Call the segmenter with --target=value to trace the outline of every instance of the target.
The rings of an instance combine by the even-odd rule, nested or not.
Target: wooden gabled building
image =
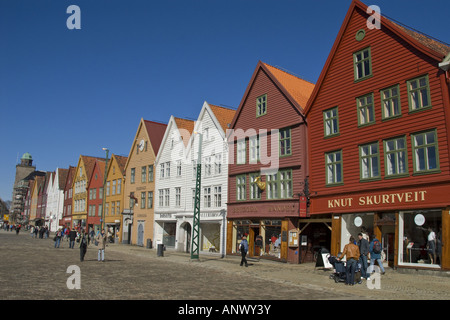
[[[312,216],[327,215],[332,218],[332,228],[331,253],[336,255],[348,242],[351,235],[355,237],[363,228],[382,241],[386,263],[396,267],[450,269],[450,246],[444,244],[450,241],[450,142],[450,110],[448,65],[450,49],[448,45],[396,22],[382,15],[378,17],[359,0],[354,0],[351,4],[305,111],[308,122],[308,153]]]
[[[315,85],[281,69],[259,61],[231,124],[228,134],[229,154],[228,165],[227,254],[237,253],[242,236],[246,234],[249,244],[249,256],[262,257],[295,263],[300,263],[299,241],[295,236],[299,227],[299,219],[306,214],[305,188],[307,180],[307,153],[306,136],[307,130],[304,114],[304,108]]]

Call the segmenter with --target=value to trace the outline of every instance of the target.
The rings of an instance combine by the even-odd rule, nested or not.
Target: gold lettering
[[[405,202],[412,202],[412,192],[408,192],[405,194],[406,196]]]
[[[426,195],[427,191],[419,191],[420,194],[421,192],[421,201],[425,201],[425,193]]]
[[[365,204],[365,198],[364,197],[360,197],[359,200],[359,204],[360,206],[364,206]]]
[[[387,194],[383,194],[382,197],[382,203],[384,204],[388,203],[387,204],[391,203],[389,201],[389,195]]]

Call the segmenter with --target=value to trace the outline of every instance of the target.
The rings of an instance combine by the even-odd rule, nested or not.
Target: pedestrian
[[[16,235],[18,235],[21,227],[21,225],[17,225],[16,228]]]
[[[37,226],[35,226],[34,229],[35,238],[37,239],[38,237],[39,227]]]
[[[339,262],[345,255],[347,259],[346,264],[346,279],[345,284],[348,285],[353,286],[355,282],[354,281],[354,275],[356,270],[358,259],[359,261],[360,254],[358,246],[354,244],[355,240],[353,236],[350,236],[349,243],[344,247],[343,251],[339,257],[338,258]]]
[[[71,230],[70,230],[68,235],[69,239],[69,248],[74,248],[75,241],[77,237],[77,232],[73,229]]]
[[[381,242],[373,235],[371,236],[371,241],[369,246],[370,260],[369,273],[371,273],[375,272],[374,270],[374,266],[375,260],[376,260],[381,270],[381,275],[385,274],[385,271],[381,257],[382,250],[381,246]]]
[[[106,243],[106,235],[103,229],[99,233],[96,238],[96,240],[98,243],[98,261],[100,261],[104,262],[104,258]]]
[[[79,244],[80,250],[80,261],[83,262],[84,260],[85,255],[87,250],[87,243],[86,234],[83,229],[81,232],[80,238],[80,246]]]
[[[55,243],[55,248],[59,248],[60,246],[62,236],[62,232],[61,229],[58,229],[55,235],[55,239],[54,237]]]
[[[367,273],[368,264],[367,257],[369,253],[369,243],[365,238],[363,233],[359,233],[358,236],[359,239],[358,244],[360,255],[359,261],[361,265],[361,279],[365,279],[370,281],[370,277]]]
[[[246,255],[248,252],[248,243],[246,237],[247,236],[243,236],[242,240],[240,244],[241,257],[241,261],[240,266],[243,266],[244,263],[246,268],[247,266],[248,268],[248,264],[246,259]]]
[[[34,234],[34,228],[35,227],[31,226],[30,231],[31,238],[33,238]]]
[[[95,234],[94,230],[92,228],[89,235],[89,244],[92,242],[94,242]]]
[[[427,249],[430,260],[430,264],[434,264],[435,260],[436,246],[436,235],[432,228],[430,227],[428,227],[428,231],[429,233],[427,237]]]

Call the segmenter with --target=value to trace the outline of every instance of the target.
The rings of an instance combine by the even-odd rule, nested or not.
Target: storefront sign
[[[416,202],[422,202],[426,200],[427,191],[422,190],[420,191],[414,191],[398,193],[391,193],[372,195],[364,195],[357,198],[349,197],[345,198],[329,199],[328,202],[328,209],[337,208],[347,208],[356,207],[373,206],[391,204],[411,203]]]

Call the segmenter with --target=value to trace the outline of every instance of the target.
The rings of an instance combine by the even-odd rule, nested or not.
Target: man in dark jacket
[[[246,259],[246,255],[248,252],[248,243],[246,237],[247,236],[243,236],[242,240],[240,244],[241,257],[241,261],[240,266],[243,266],[245,263],[245,267],[248,267],[248,264]]]
[[[365,279],[370,281],[370,278],[367,272],[368,265],[367,258],[369,251],[369,242],[364,238],[362,233],[358,233],[359,242],[358,240],[358,245],[360,252],[360,256],[359,261],[361,265],[361,277]]]
[[[69,231],[69,248],[74,248],[75,241],[77,237],[77,233],[75,229],[73,229]]]

